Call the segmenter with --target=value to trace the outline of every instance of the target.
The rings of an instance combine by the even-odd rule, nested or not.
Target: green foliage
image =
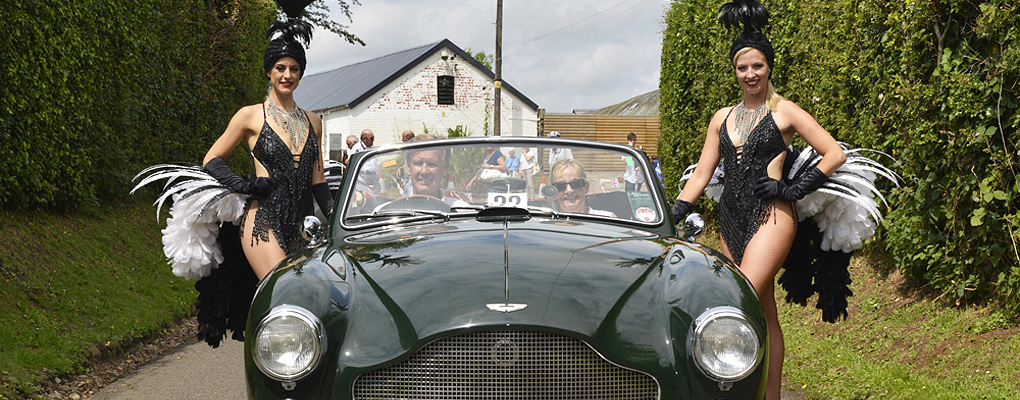
[[[483,51],[473,52],[471,48],[466,48],[465,52],[488,69],[493,70],[494,56],[495,55],[487,54]]]
[[[46,2],[35,0],[9,0],[0,5],[0,24],[9,28],[0,40],[0,59],[5,60],[0,79],[8,83],[0,107],[0,207],[51,208],[62,210],[97,210],[100,203],[125,196],[134,174],[147,165],[164,162],[198,162],[232,115],[242,105],[257,102],[265,95],[266,86],[260,60],[265,43],[265,30],[275,11],[271,1],[259,0],[216,1],[100,0],[85,2]]]
[[[101,356],[119,354],[134,340],[150,335],[190,314],[196,297],[193,283],[173,275],[160,248],[160,225],[148,200],[132,206],[110,205],[102,217],[41,211],[18,212],[0,209],[0,241],[7,245],[0,247],[0,384],[0,398],[20,398],[38,393],[38,384],[51,378],[82,373],[86,363]]]
[[[1020,306],[1020,221],[1017,152],[1017,138],[1020,73],[1020,4],[1005,0],[974,1],[778,0],[763,2],[773,14],[766,32],[777,51],[773,82],[779,92],[811,113],[836,139],[858,147],[868,147],[886,152],[899,161],[891,166],[903,177],[903,189],[885,187],[891,205],[876,248],[887,250],[895,267],[926,281],[934,290],[957,303],[998,301],[1014,314]],[[676,195],[676,183],[684,167],[697,162],[708,122],[714,110],[737,103],[740,95],[726,54],[735,32],[725,32],[714,20],[719,3],[704,1],[675,1],[666,14],[662,53],[660,154],[668,187]]]
[[[467,128],[462,125],[457,125],[456,127],[447,129],[447,138],[470,137],[470,132]]]

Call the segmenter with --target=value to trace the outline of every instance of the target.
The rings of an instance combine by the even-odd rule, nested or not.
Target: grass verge
[[[114,354],[134,340],[154,333],[190,312],[196,296],[192,282],[173,276],[162,253],[160,227],[149,204],[115,205],[101,215],[67,215],[42,212],[0,211],[0,292],[0,399],[39,396],[39,383],[53,377],[83,372],[89,361]]]
[[[783,373],[801,394],[813,399],[954,399],[1015,399],[1020,390],[1020,329],[1010,324],[1010,318],[1002,311],[981,306],[954,307],[939,300],[938,293],[928,293],[897,272],[886,273],[879,260],[857,255],[851,262],[854,296],[850,298],[848,319],[835,324],[824,323],[811,302],[805,307],[784,302],[785,291],[777,290],[777,301],[787,349]]]

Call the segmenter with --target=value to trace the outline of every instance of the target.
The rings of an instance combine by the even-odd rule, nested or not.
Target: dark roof
[[[370,60],[319,73],[307,75],[302,78],[301,89],[294,93],[296,102],[306,109],[317,112],[341,108],[353,108],[390,83],[441,49],[447,47],[463,60],[467,61],[491,79],[496,78],[494,73],[447,39],[441,41],[413,48],[383,56]],[[539,106],[503,80],[502,88],[514,95],[536,111]]]

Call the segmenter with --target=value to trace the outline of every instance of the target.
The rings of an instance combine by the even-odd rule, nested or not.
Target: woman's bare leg
[[[775,300],[775,278],[787,255],[796,233],[792,209],[789,203],[777,200],[776,208],[768,221],[763,224],[749,242],[745,249],[740,269],[753,285],[761,300],[766,319],[769,341],[769,367],[766,390],[766,399],[779,400],[780,396],[782,370],[785,350],[785,345],[781,328],[778,319],[777,306]]]
[[[268,230],[268,241],[259,240],[257,243],[252,240],[252,233],[254,229],[255,211],[257,208],[257,201],[253,201],[247,212],[248,212],[241,239],[244,252],[247,259],[259,281],[260,281],[281,261],[285,258],[285,253],[278,243],[272,230]]]

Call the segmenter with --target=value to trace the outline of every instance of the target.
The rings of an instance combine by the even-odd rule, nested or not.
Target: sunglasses
[[[587,187],[588,183],[585,179],[577,178],[570,181],[557,182],[553,182],[551,185],[561,192],[566,190],[568,184],[573,190],[579,190]]]

